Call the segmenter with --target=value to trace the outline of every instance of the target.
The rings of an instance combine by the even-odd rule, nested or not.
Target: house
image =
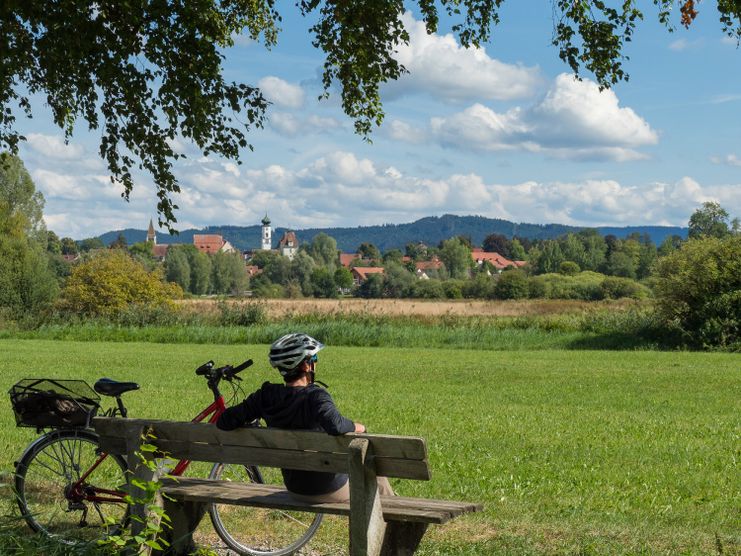
[[[339,259],[340,265],[346,268],[350,268],[353,261],[360,258],[360,255],[356,253],[339,253]]]
[[[286,231],[280,240],[278,246],[278,250],[280,254],[292,260],[298,251],[299,244],[295,232],[291,231]]]
[[[380,267],[353,267],[351,271],[355,285],[358,286],[365,282],[371,274],[384,274],[384,268]]]
[[[474,248],[470,254],[478,266],[481,266],[484,262],[488,262],[499,272],[508,267],[513,267],[522,266],[525,261],[519,261],[523,264],[516,264],[516,262],[510,260],[495,252],[487,252],[479,248]]]
[[[166,257],[168,251],[169,245],[167,244],[158,244],[154,243],[152,247],[152,253],[154,258],[160,261],[164,261]]]
[[[234,250],[233,246],[227,241],[223,239],[221,235],[215,234],[194,234],[193,239],[193,243],[196,248],[205,253],[210,254],[218,252],[233,252]]]
[[[427,261],[419,261],[415,262],[415,272],[416,276],[420,279],[426,280],[430,278],[429,273],[431,270],[436,272],[440,270],[445,266],[435,255],[431,260]]]
[[[250,278],[262,273],[262,269],[255,265],[245,265],[245,270],[247,274]]]

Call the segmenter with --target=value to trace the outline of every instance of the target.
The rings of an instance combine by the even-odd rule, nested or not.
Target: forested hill
[[[554,238],[569,232],[579,231],[584,228],[557,224],[518,224],[505,220],[473,216],[444,215],[440,217],[426,217],[411,223],[339,228],[315,228],[295,230],[300,242],[310,242],[316,234],[323,232],[333,237],[342,251],[353,252],[361,243],[368,242],[373,243],[383,251],[394,248],[404,249],[407,243],[421,241],[429,245],[436,245],[441,241],[457,235],[470,236],[475,245],[480,245],[486,236],[493,233],[537,239]],[[220,234],[237,248],[242,250],[259,248],[262,229],[257,225],[243,227],[230,226],[210,226],[201,230],[190,229],[181,231],[176,237],[159,231],[157,237],[158,243],[192,243],[193,234]],[[632,233],[648,234],[658,246],[669,235],[687,236],[687,228],[663,226],[629,226],[625,227],[599,227],[595,228],[603,235],[611,234],[623,238]],[[123,233],[129,245],[146,239],[146,230],[127,229],[108,232],[98,237],[107,245]],[[275,247],[286,228],[277,228],[273,233],[273,243]]]

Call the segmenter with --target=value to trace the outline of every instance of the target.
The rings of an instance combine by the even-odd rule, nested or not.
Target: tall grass
[[[595,310],[554,314],[507,317],[445,315],[387,315],[344,313],[304,313],[269,319],[265,308],[261,303],[229,304],[221,303],[216,309],[201,312],[134,309],[119,315],[114,320],[65,318],[51,316],[32,326],[21,324],[0,328],[0,338],[39,339],[93,341],[218,344],[269,343],[284,333],[301,330],[334,345],[388,347],[448,347],[464,349],[518,350],[523,349],[650,349],[676,346],[671,337],[656,323],[651,308],[640,307],[617,310]]]

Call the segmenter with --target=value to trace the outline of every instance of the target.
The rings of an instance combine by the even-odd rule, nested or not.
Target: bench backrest
[[[129,419],[98,417],[93,420],[93,425],[100,438],[100,447],[108,453],[127,454],[136,446],[144,430],[153,436],[148,442],[173,459],[240,464],[250,464],[291,469],[345,473],[349,471],[349,444],[353,439],[362,438],[369,440],[371,460],[378,476],[424,480],[430,479],[425,439],[416,437],[369,434],[352,434],[333,436],[320,432],[257,428],[243,428],[233,431],[221,431],[212,424],[141,419]]]

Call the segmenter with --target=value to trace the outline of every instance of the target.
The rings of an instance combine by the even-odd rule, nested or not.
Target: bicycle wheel
[[[212,504],[208,509],[214,528],[221,539],[234,551],[243,556],[286,556],[294,553],[308,542],[321,524],[323,515],[306,512],[299,512],[230,505]],[[283,485],[282,476],[279,469],[225,464],[216,464],[209,475],[210,479]]]
[[[89,430],[55,430],[42,436],[30,446],[16,465],[15,487],[18,505],[22,515],[33,531],[46,534],[68,544],[74,544],[93,541],[102,538],[107,532],[118,532],[128,519],[128,505],[116,496],[104,496],[98,489],[120,491],[126,484],[126,462],[121,456],[108,455],[90,474],[77,490],[73,488],[83,474],[95,464],[100,455],[97,435]],[[116,501],[92,500],[94,498],[108,498]]]

